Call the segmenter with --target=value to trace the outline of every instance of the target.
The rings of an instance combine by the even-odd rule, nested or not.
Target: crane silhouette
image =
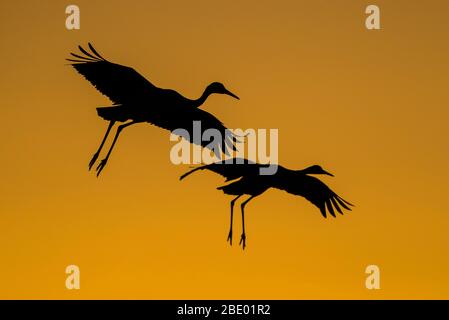
[[[96,162],[110,132],[116,122],[127,122],[118,127],[111,146],[105,158],[101,160],[96,169],[98,176],[105,166],[121,132],[125,128],[137,123],[147,122],[170,131],[181,128],[190,133],[183,137],[191,142],[212,149],[220,159],[221,151],[229,155],[228,148],[235,151],[238,138],[219,121],[215,116],[199,108],[211,94],[225,94],[237,99],[240,98],[228,90],[220,82],[214,82],[207,86],[202,95],[197,99],[188,99],[174,90],[158,88],[132,68],[118,64],[110,62],[101,56],[91,43],[88,43],[91,53],[78,45],[81,54],[70,53],[74,58],[65,60],[70,61],[72,66],[100,92],[112,101],[113,106],[96,108],[98,115],[109,122],[106,132],[97,151],[89,163],[89,171]],[[222,141],[218,141],[215,145],[206,141],[197,141],[193,139],[192,126],[194,121],[200,121],[202,131],[209,129],[216,129],[221,133]]]
[[[225,182],[230,182],[229,184],[216,188],[222,190],[225,194],[238,196],[231,201],[230,228],[227,240],[232,246],[233,210],[236,200],[245,195],[250,195],[247,199],[241,203],[242,223],[242,232],[239,245],[242,245],[243,249],[246,247],[246,239],[244,217],[244,209],[248,202],[261,194],[270,188],[276,188],[292,194],[304,197],[319,209],[323,217],[327,218],[327,211],[335,218],[335,211],[343,215],[343,211],[340,206],[345,209],[350,210],[353,205],[339,196],[334,192],[325,184],[318,179],[309,175],[317,175],[321,174],[333,176],[332,174],[326,171],[320,165],[314,165],[301,170],[292,170],[279,166],[277,172],[272,175],[260,175],[260,168],[266,166],[241,158],[234,158],[198,167],[186,173],[180,177],[180,180],[199,170],[208,170],[216,173],[226,178]]]

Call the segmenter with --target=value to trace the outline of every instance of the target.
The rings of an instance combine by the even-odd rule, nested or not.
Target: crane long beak
[[[226,94],[230,96],[239,100],[241,99],[239,97],[228,90],[225,90],[224,94]]]
[[[324,170],[323,169],[323,174],[324,174],[334,177],[334,175]]]

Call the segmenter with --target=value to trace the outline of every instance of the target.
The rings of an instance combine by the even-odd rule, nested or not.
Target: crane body
[[[223,176],[228,184],[217,188],[226,194],[238,196],[231,201],[231,219],[230,230],[228,236],[228,240],[232,245],[232,232],[233,210],[235,202],[241,197],[245,195],[250,196],[241,204],[242,220],[242,232],[240,243],[244,249],[246,245],[246,236],[244,222],[244,209],[247,203],[267,190],[271,188],[279,189],[295,195],[302,196],[316,206],[320,211],[323,217],[326,218],[328,213],[336,218],[335,211],[343,215],[343,209],[350,210],[353,205],[339,196],[334,192],[324,183],[311,175],[321,174],[334,176],[317,165],[314,165],[301,170],[293,170],[280,166],[275,174],[271,175],[261,175],[259,169],[265,165],[256,163],[245,159],[234,159],[231,161],[221,161],[207,165],[200,166],[186,173],[180,177],[181,180],[193,173],[200,170],[208,170]]]
[[[101,107],[97,108],[98,115],[109,122],[107,130],[99,148],[92,158],[89,164],[89,171],[95,163],[115,122],[129,122],[119,125],[111,146],[106,156],[99,164],[96,170],[98,176],[105,166],[122,130],[137,123],[146,122],[170,131],[181,128],[191,130],[193,121],[201,121],[203,130],[214,129],[222,133],[223,140],[218,142],[219,146],[212,149],[216,151],[221,151],[228,154],[228,149],[234,150],[238,138],[229,130],[213,115],[199,108],[211,94],[225,94],[237,99],[240,99],[218,82],[213,82],[207,86],[202,95],[197,99],[188,99],[172,89],[165,89],[157,87],[132,68],[111,62],[102,57],[89,42],[90,52],[79,46],[80,54],[71,53],[73,58],[67,59],[79,74],[85,77],[95,88],[110,99],[114,105],[107,107]],[[191,143],[199,143],[204,147],[209,146],[206,141],[197,142],[190,139]]]

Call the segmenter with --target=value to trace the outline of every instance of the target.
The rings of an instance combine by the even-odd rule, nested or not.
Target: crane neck
[[[194,100],[194,104],[193,102],[194,107],[200,107],[207,99],[210,96],[211,92],[206,88],[203,93],[198,99]]]

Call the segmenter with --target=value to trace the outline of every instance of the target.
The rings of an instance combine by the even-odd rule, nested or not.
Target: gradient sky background
[[[81,8],[81,31],[67,31],[65,25],[67,1],[4,1],[0,3],[1,56],[0,163],[2,170],[0,186],[0,298],[40,298],[253,299],[350,298],[354,299],[407,298],[449,298],[449,219],[448,200],[449,126],[448,1],[219,1],[74,1]],[[156,85],[174,89],[191,98],[197,98],[209,82],[220,81],[241,97],[240,102],[224,96],[212,96],[203,108],[215,114],[230,128],[279,128],[279,161],[288,168],[300,168],[317,163],[336,175],[322,180],[357,207],[351,214],[324,220],[317,209],[304,200],[274,189],[247,205],[247,250],[226,244],[230,198],[215,189],[224,179],[207,172],[181,182],[177,179],[189,166],[173,166],[169,159],[169,132],[144,124],[126,129],[99,180],[86,168],[108,124],[96,116],[95,107],[111,103],[63,61],[70,52],[90,40],[108,60],[134,67]],[[382,31],[368,31],[365,27],[365,6],[375,3],[380,6]],[[65,289],[65,266],[75,264],[81,268],[81,291]],[[381,269],[381,290],[365,289],[365,266],[376,263]],[[242,225],[236,214],[234,239],[237,243]]]

